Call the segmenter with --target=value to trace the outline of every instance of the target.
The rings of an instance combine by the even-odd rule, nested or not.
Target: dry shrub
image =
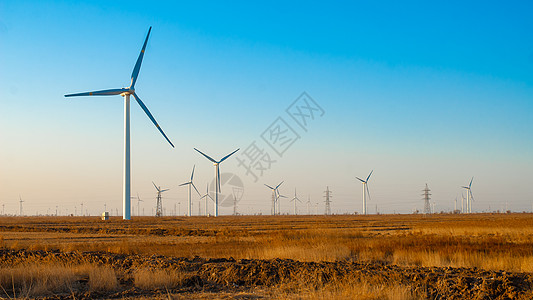
[[[0,286],[3,292],[8,295],[12,295],[16,297],[31,297],[61,292],[67,292],[71,290],[76,277],[72,269],[64,266],[23,265],[13,267],[4,267],[0,269]]]
[[[163,288],[167,289],[174,288],[180,286],[185,275],[181,272],[173,270],[150,270],[142,269],[136,271],[134,275],[134,282],[135,286],[144,289],[150,290],[154,289]]]
[[[118,286],[118,281],[115,272],[112,268],[108,267],[90,266],[88,271],[89,281],[89,286],[91,290],[96,291],[114,291]]]
[[[273,298],[282,299],[304,299],[308,300],[321,299],[365,299],[369,300],[373,299],[380,300],[384,299],[393,300],[405,300],[424,299],[424,297],[413,292],[411,287],[403,285],[399,285],[377,284],[375,285],[364,282],[354,282],[348,281],[346,282],[338,282],[333,284],[329,284],[316,290],[311,290],[303,288],[298,290],[297,294],[281,291],[275,294]]]

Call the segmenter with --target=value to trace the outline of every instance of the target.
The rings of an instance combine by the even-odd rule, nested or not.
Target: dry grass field
[[[0,217],[0,293],[9,298],[169,298],[312,299],[334,298],[383,299],[533,299],[533,214],[489,214],[455,215],[442,214],[425,217],[421,215],[323,216],[225,216],[216,218],[194,217],[164,218],[140,217],[127,222],[115,217],[106,222],[94,217]]]

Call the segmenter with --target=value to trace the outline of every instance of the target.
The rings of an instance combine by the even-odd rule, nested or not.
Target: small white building
[[[102,215],[102,220],[109,220],[109,212],[103,212]]]

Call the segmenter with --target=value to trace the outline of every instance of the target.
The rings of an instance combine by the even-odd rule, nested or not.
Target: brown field
[[[165,218],[141,217],[126,222],[118,218],[103,222],[96,217],[0,217],[0,297],[17,298],[81,299],[86,298],[144,298],[261,299],[324,299],[533,299],[533,214],[489,214],[455,215],[442,214],[425,217],[421,215],[325,216],[225,216],[216,218],[194,217]]]

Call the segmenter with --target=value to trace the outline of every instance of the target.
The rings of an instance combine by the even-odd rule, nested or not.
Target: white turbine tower
[[[194,174],[195,166],[193,166],[192,172],[191,174],[190,181],[187,182],[179,185],[179,186],[183,186],[188,185],[188,215],[189,217],[192,216],[192,205],[191,190],[191,186],[194,187],[194,188],[198,194],[199,195],[201,196],[194,184],[193,182],[193,178]]]
[[[214,212],[214,216],[217,217],[218,215],[218,195],[221,189],[220,186],[220,171],[219,167],[220,163],[221,163],[239,150],[240,148],[227,155],[218,161],[215,160],[209,156],[203,153],[199,150],[195,148],[193,149],[195,150],[201,154],[213,163],[215,167],[215,191]]]
[[[280,195],[278,188],[282,185],[284,181],[283,181],[279,183],[275,188],[265,184],[264,185],[272,190],[272,207],[271,211],[272,215],[280,214],[279,198],[282,197],[287,198],[284,196]],[[277,204],[277,209],[276,207]]]
[[[214,203],[214,199],[209,195],[209,186],[207,183],[206,190],[206,194],[201,197],[200,200],[205,198],[205,216],[208,216],[208,198],[210,198]]]
[[[301,200],[297,197],[296,190],[295,188],[295,193],[293,198],[289,201],[294,202],[294,207],[293,214],[296,215],[297,215],[296,206],[296,201],[300,202],[301,204]]]
[[[473,181],[473,176],[468,186],[463,186],[461,187],[467,190],[466,208],[467,212],[468,213],[472,213],[472,201],[474,200],[473,195],[471,190],[471,186]]]
[[[130,95],[134,95],[133,96],[146,114],[172,147],[175,147],[165,134],[151,113],[135,92],[135,85],[138,76],[148,40],[152,28],[150,27],[142,48],[135,65],[131,77],[131,83],[129,87],[116,89],[103,90],[65,95],[65,97],[86,96],[105,96],[120,95],[124,97],[124,159],[123,182],[123,219],[129,220],[131,217],[131,212],[130,199],[131,195],[130,188]]]
[[[362,206],[363,210],[363,215],[366,215],[366,201],[367,195],[370,200],[370,195],[367,183],[368,183],[370,177],[373,172],[373,169],[365,180],[362,179],[358,177],[355,177],[362,182],[363,186],[363,194],[362,192],[363,200]]]

